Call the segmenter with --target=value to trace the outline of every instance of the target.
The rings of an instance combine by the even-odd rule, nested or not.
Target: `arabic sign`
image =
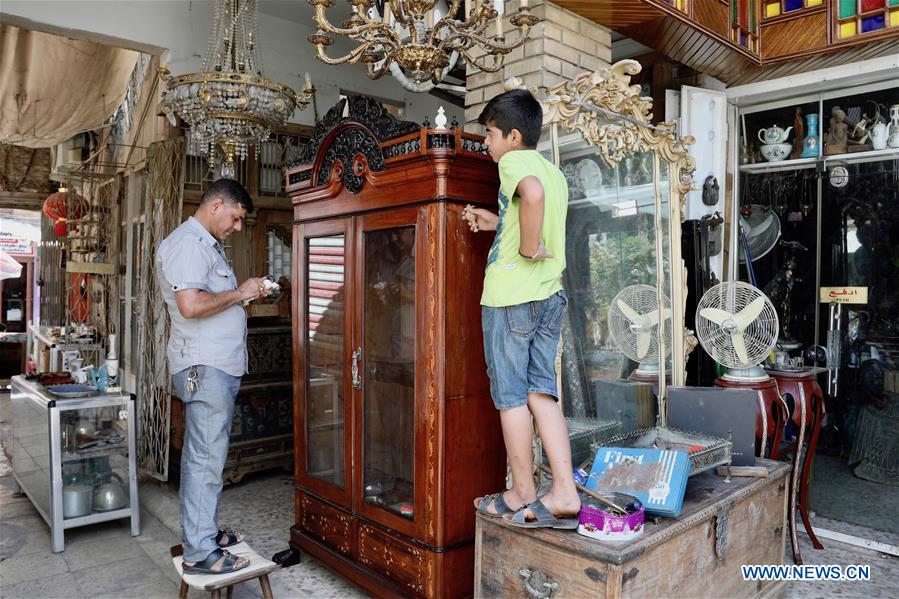
[[[868,287],[822,287],[820,290],[820,303],[855,304],[868,304]]]
[[[24,255],[29,256],[33,253],[30,239],[15,235],[8,231],[0,231],[0,249],[11,255]]]

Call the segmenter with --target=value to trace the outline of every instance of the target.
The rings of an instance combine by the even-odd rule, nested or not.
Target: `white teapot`
[[[889,127],[886,123],[878,123],[870,130],[870,136],[874,150],[882,150],[886,148],[888,139]]]
[[[758,137],[763,144],[779,144],[784,143],[793,127],[789,127],[785,130],[775,124],[768,128],[759,130]]]

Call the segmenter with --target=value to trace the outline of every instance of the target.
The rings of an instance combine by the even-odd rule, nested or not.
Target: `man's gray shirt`
[[[195,365],[211,366],[234,376],[241,376],[247,372],[246,340],[246,312],[240,304],[232,306],[213,316],[187,319],[180,314],[175,297],[176,292],[188,289],[199,289],[213,294],[236,289],[237,285],[236,276],[226,260],[222,246],[199,221],[191,217],[170,234],[160,245],[156,254],[156,270],[161,292],[169,311],[171,328],[167,351],[171,375]]]

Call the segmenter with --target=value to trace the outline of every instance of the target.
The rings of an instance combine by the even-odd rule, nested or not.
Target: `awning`
[[[139,53],[92,42],[75,40],[0,24],[0,137],[1,142],[36,148],[54,146],[79,133],[101,127],[121,104]]]

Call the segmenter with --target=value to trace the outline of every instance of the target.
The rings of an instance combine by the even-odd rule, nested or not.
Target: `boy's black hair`
[[[524,145],[533,149],[539,141],[542,126],[543,112],[540,104],[528,90],[520,89],[505,92],[496,96],[489,101],[478,117],[478,122],[485,126],[491,125],[500,130],[505,138],[515,128],[521,133]]]
[[[209,202],[217,197],[221,198],[224,202],[241,206],[249,213],[253,211],[253,204],[251,196],[247,191],[240,183],[232,179],[222,178],[213,182],[210,186],[204,193],[201,200],[201,205]]]

